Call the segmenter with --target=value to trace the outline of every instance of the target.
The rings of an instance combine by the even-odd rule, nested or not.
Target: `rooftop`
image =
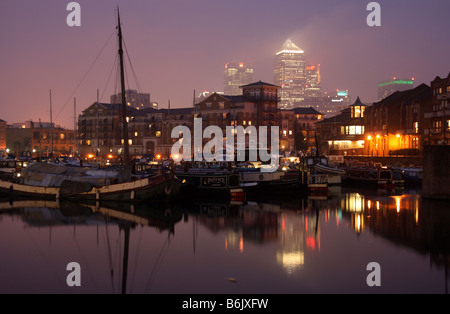
[[[279,87],[279,86],[272,84],[264,82],[263,83],[260,79],[260,81],[252,83],[246,85],[240,86],[242,88],[247,87],[262,86],[266,86]]]
[[[304,51],[296,45],[289,39],[284,43],[284,44],[281,50],[275,54],[278,55],[284,53],[304,53]]]

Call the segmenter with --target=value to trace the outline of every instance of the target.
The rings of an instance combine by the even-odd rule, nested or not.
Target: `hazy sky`
[[[364,103],[377,100],[377,83],[395,77],[414,77],[417,85],[421,83],[429,84],[437,76],[446,77],[450,71],[450,25],[449,20],[450,0],[400,0],[378,1],[381,6],[381,27],[370,27],[366,24],[368,0],[161,0],[157,1],[141,0],[80,0],[81,12],[81,27],[69,27],[66,22],[68,0],[2,0],[0,4],[0,57],[1,83],[0,118],[10,123],[34,120],[50,121],[50,88],[52,92],[53,122],[69,128],[73,127],[75,97],[77,114],[97,100],[97,89],[101,102],[109,102],[111,95],[118,91],[114,66],[117,53],[116,20],[116,6],[120,8],[124,38],[131,65],[127,62],[128,88],[151,94],[152,101],[158,102],[161,108],[166,108],[169,101],[172,107],[192,106],[194,91],[222,91],[224,65],[228,62],[251,62],[254,68],[254,79],[273,83],[273,69],[274,55],[288,38],[304,50],[309,64],[321,64],[323,90],[348,89],[354,100],[358,95]]]

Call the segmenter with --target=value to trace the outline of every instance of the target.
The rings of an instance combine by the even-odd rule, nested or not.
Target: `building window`
[[[417,137],[413,137],[412,140],[412,148],[419,148],[419,141]]]
[[[419,133],[419,123],[418,122],[414,122],[413,125],[413,126],[415,133]]]
[[[364,113],[365,107],[361,106],[354,106],[352,109],[352,118],[360,118],[364,117]]]

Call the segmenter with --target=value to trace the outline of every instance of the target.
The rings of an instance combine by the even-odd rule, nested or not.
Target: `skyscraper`
[[[393,80],[385,81],[378,84],[378,100],[381,100],[396,92],[397,91],[404,91],[410,89],[412,89],[414,84],[414,78],[410,79],[399,79],[395,77],[394,76]]]
[[[305,99],[322,97],[321,79],[320,72],[320,64],[316,65],[306,66],[306,76],[305,95]]]
[[[242,91],[240,87],[241,86],[249,84],[253,81],[253,69],[251,65],[243,62],[237,63],[228,63],[225,65],[224,78],[224,94],[232,96],[235,95],[242,95]]]
[[[134,90],[126,90],[125,92],[125,96],[128,107],[129,106],[133,107],[137,109],[152,108],[157,109],[158,107],[158,103],[150,101],[150,94],[148,93],[139,93],[138,91]],[[110,99],[111,103],[121,103],[122,93],[118,93],[114,95],[111,95]]]
[[[274,83],[281,87],[279,91],[279,109],[291,109],[300,106],[305,97],[306,75],[306,64],[304,51],[297,46],[290,40],[288,39],[285,43],[280,51],[276,53],[274,68]]]

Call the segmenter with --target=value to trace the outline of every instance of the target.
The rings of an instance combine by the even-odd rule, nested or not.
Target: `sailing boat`
[[[124,164],[116,177],[101,177],[69,167],[53,164],[31,165],[30,169],[24,169],[23,176],[12,180],[0,180],[0,191],[9,195],[26,196],[55,199],[68,199],[73,198],[81,200],[111,200],[130,201],[158,199],[175,197],[180,192],[181,182],[174,174],[170,166],[167,172],[162,169],[156,174],[144,177],[133,177],[131,159],[129,154],[128,127],[126,114],[127,108],[125,96],[125,87],[121,23],[118,11],[118,35],[122,101],[122,122],[124,149]],[[32,171],[34,167],[37,171]]]

